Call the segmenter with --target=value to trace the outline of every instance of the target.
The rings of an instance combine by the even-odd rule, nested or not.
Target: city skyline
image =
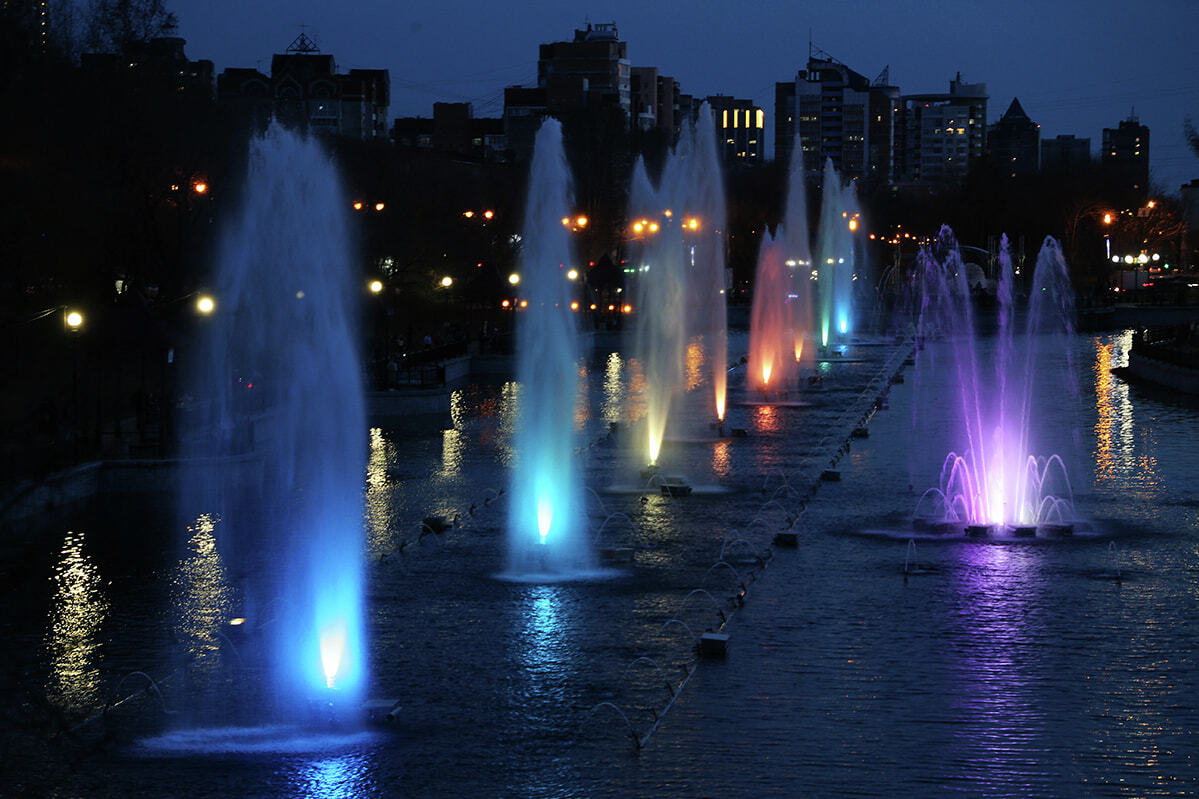
[[[359,0],[334,12],[310,0],[285,4],[274,0],[245,7],[173,0],[190,58],[212,58],[217,68],[266,66],[303,28],[326,53],[334,54],[340,68],[385,68],[391,72],[391,117],[430,116],[433,102],[472,102],[477,116],[500,116],[505,86],[536,84],[537,48],[542,43],[567,40],[587,22],[616,22],[632,66],[653,66],[679,79],[683,91],[699,97],[722,94],[751,99],[773,116],[774,83],[792,79],[807,61],[809,41],[870,78],[889,66],[891,81],[905,93],[945,91],[953,75],[988,84],[990,117],[996,119],[1015,97],[1041,129],[1042,140],[1066,133],[1091,140],[1092,153],[1097,155],[1103,131],[1134,114],[1153,131],[1150,171],[1155,185],[1170,193],[1199,175],[1199,159],[1187,146],[1182,128],[1185,118],[1199,119],[1199,84],[1191,76],[1199,67],[1199,57],[1186,39],[1199,25],[1199,5],[1173,0],[1157,0],[1128,15],[1127,6],[1110,0],[1090,3],[1085,18],[1063,4],[1041,9],[1028,2],[971,4],[966,10],[940,0],[887,4],[843,3],[831,8],[812,3],[763,2],[737,8],[700,0],[683,17],[675,10],[616,2],[594,4],[533,2],[521,6],[518,17],[512,9],[465,0],[399,11],[375,0]],[[774,156],[774,140],[769,136],[767,157]],[[927,36],[918,48],[903,44]]]

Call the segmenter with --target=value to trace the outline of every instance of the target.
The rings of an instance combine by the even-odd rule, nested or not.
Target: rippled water
[[[845,363],[825,364],[826,390],[804,394],[805,407],[731,405],[729,427],[746,427],[749,437],[720,439],[701,422],[669,432],[662,461],[698,489],[678,500],[639,492],[633,423],[645,412],[639,364],[616,353],[600,352],[588,363],[577,415],[590,518],[601,546],[631,546],[635,559],[604,579],[536,586],[495,580],[503,562],[506,470],[512,458],[513,385],[477,386],[455,393],[452,428],[371,431],[366,491],[369,631],[374,694],[404,701],[398,728],[363,739],[321,740],[236,719],[237,683],[217,698],[234,728],[203,733],[178,722],[190,689],[173,673],[180,650],[224,676],[254,644],[222,641],[238,578],[224,571],[210,534],[220,513],[196,521],[184,536],[127,508],[116,524],[85,516],[54,525],[38,542],[5,546],[5,629],[13,645],[4,781],[36,794],[129,795],[471,796],[814,795],[1183,796],[1197,789],[1199,741],[1199,498],[1192,483],[1199,458],[1197,408],[1112,378],[1129,344],[1124,337],[1077,339],[1080,397],[1061,397],[1060,419],[1079,510],[1095,526],[1093,537],[997,543],[921,539],[914,547],[921,573],[903,576],[911,511],[922,486],[934,484],[947,444],[934,429],[913,434],[913,398],[936,395],[936,376],[902,384],[838,463],[842,481],[821,484],[798,522],[800,547],[770,551],[769,540],[795,513],[855,421],[844,415],[893,353],[890,347],[859,347]],[[54,713],[37,697],[51,697],[67,726],[147,684],[137,670],[161,681],[161,701],[151,692],[70,736],[52,737]],[[726,619],[727,659],[697,661],[689,643]],[[419,538],[421,517],[460,514],[458,528]],[[698,383],[688,401],[708,400]]]

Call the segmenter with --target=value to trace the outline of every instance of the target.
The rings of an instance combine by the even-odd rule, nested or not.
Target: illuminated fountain
[[[802,361],[806,336],[811,317],[811,257],[808,230],[803,163],[801,157],[792,160],[783,226],[772,238],[768,232],[763,236],[755,278],[751,319],[748,385],[761,391],[781,391],[794,388],[797,367]]]
[[[183,510],[220,513],[214,540],[229,573],[236,575],[237,602],[262,672],[263,710],[286,711],[294,721],[296,707],[336,700],[339,707],[360,701],[366,680],[363,620],[363,515],[362,478],[367,453],[359,354],[356,345],[358,286],[347,227],[349,207],[333,164],[316,141],[273,125],[251,144],[246,188],[239,217],[224,238],[218,274],[219,308],[206,322],[204,353],[192,375],[191,393],[202,399],[195,423],[183,431],[183,452],[190,456],[180,497]]]
[[[520,271],[522,291],[529,305],[518,317],[517,344],[519,391],[519,415],[515,439],[516,461],[513,471],[509,523],[509,562],[505,577],[541,581],[567,578],[591,568],[592,548],[584,532],[580,477],[574,453],[577,382],[578,336],[570,307],[571,293],[564,265],[572,262],[569,233],[559,220],[569,207],[569,173],[565,157],[560,123],[551,119],[544,122],[536,135],[524,222]]]
[[[1018,536],[1033,536],[1038,526],[1047,533],[1070,533],[1074,519],[1073,497],[1064,461],[1058,454],[1041,455],[1034,448],[1053,426],[1060,427],[1063,404],[1072,394],[1068,339],[1072,331],[1073,294],[1066,265],[1057,242],[1048,237],[1041,248],[1029,288],[1023,330],[1017,334],[1019,281],[1013,269],[1005,237],[1002,243],[996,285],[998,316],[995,337],[979,337],[974,298],[981,294],[983,276],[963,263],[951,232],[943,227],[934,250],[926,247],[920,252],[920,278],[925,286],[921,329],[938,331],[944,338],[935,348],[948,354],[956,391],[947,408],[938,408],[937,413],[952,413],[960,448],[945,458],[938,486],[925,492],[916,510],[917,522],[949,529],[983,535],[1005,524]],[[931,344],[919,360],[937,357]],[[1058,376],[1040,383],[1034,379],[1037,374]]]
[[[712,383],[714,412],[718,422],[724,422],[727,394],[727,293],[723,234],[727,218],[724,190],[714,124],[701,124],[692,133],[694,140],[692,164],[688,171],[690,182],[686,196],[682,198],[684,250],[691,291],[688,316],[690,333],[702,337]],[[700,118],[707,122],[710,109],[706,104],[701,107]]]
[[[773,390],[784,391],[795,386],[796,362],[794,351],[793,323],[788,296],[792,283],[790,271],[786,264],[782,243],[766,232],[763,237],[755,276],[753,304],[751,311],[750,346],[747,381],[750,386],[764,392]]]
[[[820,225],[817,240],[819,256],[816,260],[820,306],[818,330],[821,347],[827,347],[831,341],[848,337],[852,331],[853,248],[849,223],[850,211],[846,201],[853,202],[853,187],[842,188],[840,179],[830,158],[825,165]]]
[[[646,432],[647,476],[656,472],[671,413],[684,384],[684,366],[689,339],[703,342],[702,351],[710,369],[713,391],[713,411],[718,421],[724,418],[727,389],[727,329],[723,233],[726,215],[714,127],[704,124],[686,127],[676,148],[668,155],[658,187],[653,186],[641,160],[634,169],[629,205],[631,244],[629,261],[636,266],[634,351],[643,365],[646,378]],[[711,113],[705,105],[700,112],[704,118]]]

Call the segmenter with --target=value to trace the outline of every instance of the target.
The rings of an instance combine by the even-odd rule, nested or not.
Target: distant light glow
[[[449,288],[453,285],[453,281],[452,277],[448,276],[444,276],[440,281],[440,285],[445,288]]]
[[[587,226],[589,222],[588,216],[581,215],[576,218],[575,223],[578,227],[582,228]]]
[[[848,322],[846,317],[842,316],[839,320],[839,329],[842,334],[846,334],[848,330]]]
[[[76,330],[82,326],[84,321],[83,315],[77,311],[70,311],[66,314],[65,321],[67,326],[73,330]]]
[[[567,273],[567,278],[572,281],[577,279],[579,275],[578,270],[571,268]]]
[[[377,212],[383,211],[386,205],[382,202],[377,202],[374,207]]]
[[[363,204],[361,201],[357,201],[352,204],[353,210],[359,211],[363,209]]]
[[[368,289],[371,293],[376,294],[382,292],[384,286],[381,281],[376,279],[369,282],[368,285]]]
[[[516,273],[511,273],[508,277],[508,282],[512,285],[518,285],[520,282],[520,275]]]
[[[768,385],[769,383],[772,372],[772,364],[767,363],[762,366],[762,379],[764,387]]]
[[[494,216],[494,212],[491,210],[486,210],[483,214],[484,218],[488,220],[492,219]]]
[[[553,511],[552,507],[547,500],[543,499],[538,502],[537,514],[538,526],[538,532],[543,543],[545,542],[551,528],[553,519]]]
[[[207,183],[200,181],[193,184],[193,189],[195,193],[202,195],[207,194],[209,187]]]
[[[212,297],[205,295],[201,295],[196,302],[196,310],[200,313],[206,315],[212,313],[215,307],[215,303]]]

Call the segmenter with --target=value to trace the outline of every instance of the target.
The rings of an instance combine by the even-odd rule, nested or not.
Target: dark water
[[[504,556],[505,485],[514,417],[511,385],[471,387],[456,394],[452,429],[373,430],[366,485],[369,619],[374,695],[402,699],[402,723],[382,733],[271,726],[236,716],[239,692],[253,691],[253,640],[221,638],[238,607],[237,576],[225,570],[215,543],[220,516],[194,521],[181,554],[178,528],[129,505],[109,521],[92,515],[55,522],[37,538],[23,530],[5,543],[4,632],[9,643],[1,795],[590,796],[602,795],[1135,796],[1193,795],[1199,784],[1199,533],[1197,408],[1121,382],[1106,370],[1123,362],[1127,336],[1076,339],[1079,393],[1045,408],[1071,470],[1078,509],[1095,531],[1072,539],[992,542],[918,539],[913,555],[922,573],[903,576],[912,512],[919,491],[935,482],[953,424],[925,411],[947,376],[911,370],[837,464],[843,480],[821,484],[798,521],[800,547],[770,551],[770,539],[796,512],[881,384],[873,382],[895,350],[861,346],[824,369],[826,389],[804,395],[805,407],[731,406],[729,427],[746,427],[748,439],[718,439],[699,421],[670,433],[662,461],[697,488],[694,495],[676,500],[639,492],[633,429],[605,438],[608,421],[630,422],[645,412],[638,365],[610,352],[593,358],[577,416],[590,515],[601,544],[633,547],[634,559],[605,580],[534,586],[497,580]],[[723,621],[731,642],[725,660],[697,660],[690,642]],[[142,695],[68,735],[58,731],[148,684],[135,670],[162,681],[161,694]],[[457,513],[459,527],[419,539],[421,517]],[[707,392],[697,387],[681,416],[698,421]],[[225,730],[196,736],[192,718]],[[704,374],[694,356],[686,373],[696,386]]]

